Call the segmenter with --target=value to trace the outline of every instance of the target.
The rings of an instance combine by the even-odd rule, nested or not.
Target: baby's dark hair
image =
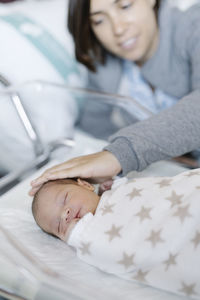
[[[32,205],[32,213],[34,218],[37,224],[36,214],[37,216],[38,207],[39,199],[39,195],[41,191],[44,187],[46,183],[44,184],[40,187],[40,188],[35,194],[33,198]]]
[[[56,180],[52,181],[51,181],[44,183],[36,193],[33,198],[32,205],[32,213],[36,223],[41,229],[44,232],[56,238],[58,238],[57,236],[51,233],[44,230],[40,225],[37,220],[37,215],[39,208],[39,196],[41,192],[44,188],[45,186],[46,188],[47,184],[50,184],[56,181]]]

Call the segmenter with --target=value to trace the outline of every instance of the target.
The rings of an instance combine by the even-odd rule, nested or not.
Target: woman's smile
[[[139,37],[134,37],[136,38],[131,38],[127,39],[124,41],[120,43],[119,44],[120,47],[124,50],[131,50],[136,47],[137,42],[138,38]]]

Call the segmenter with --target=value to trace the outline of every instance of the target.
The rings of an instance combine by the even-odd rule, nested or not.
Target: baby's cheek
[[[77,219],[74,219],[70,222],[66,228],[66,230],[63,236],[62,238],[61,236],[61,240],[65,241],[66,243],[68,240],[69,236],[71,233],[74,227],[80,219],[79,218],[75,218]]]

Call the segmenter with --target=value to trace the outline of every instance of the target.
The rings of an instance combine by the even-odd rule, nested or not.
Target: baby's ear
[[[77,182],[79,186],[81,186],[91,191],[94,191],[95,189],[93,185],[92,185],[88,182],[79,178],[78,178]]]

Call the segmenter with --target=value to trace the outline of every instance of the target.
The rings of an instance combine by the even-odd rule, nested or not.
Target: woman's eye
[[[96,26],[101,24],[103,22],[101,21],[97,21],[95,22],[94,23],[95,27]]]
[[[125,10],[130,8],[132,5],[132,3],[125,3],[121,5],[121,9]]]
[[[98,19],[100,20],[93,20],[91,21],[94,26],[97,26],[103,23],[103,19]]]

